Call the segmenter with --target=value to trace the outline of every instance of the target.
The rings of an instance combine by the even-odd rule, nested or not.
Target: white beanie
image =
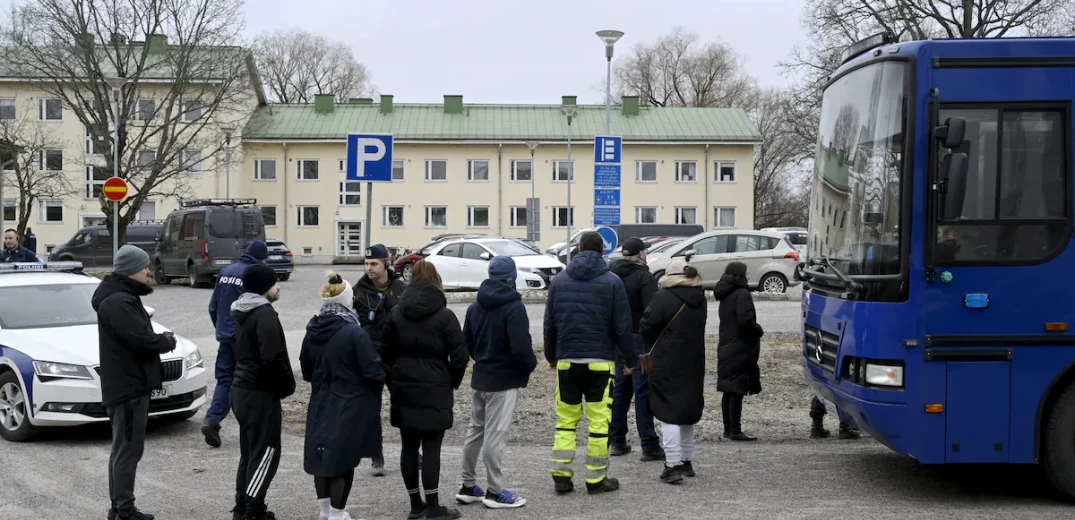
[[[344,290],[335,296],[329,297],[322,297],[322,304],[325,305],[333,304],[333,303],[342,305],[346,307],[351,307],[353,304],[353,289],[351,285],[348,281],[341,278],[342,283],[344,286]],[[329,281],[332,283],[333,279]]]

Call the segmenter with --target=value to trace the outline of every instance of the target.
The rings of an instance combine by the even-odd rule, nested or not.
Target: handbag
[[[649,361],[650,355],[672,323],[673,323],[685,307],[685,304],[682,304],[675,314],[665,326],[655,342],[653,348],[651,348],[651,352],[643,354],[639,357],[642,373],[648,375],[650,371],[649,366]]]

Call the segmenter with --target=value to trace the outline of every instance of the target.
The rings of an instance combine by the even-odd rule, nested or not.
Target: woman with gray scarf
[[[303,379],[311,383],[312,391],[307,415],[304,460],[305,471],[313,476],[320,509],[320,520],[351,520],[351,516],[344,510],[353,481],[354,471],[362,458],[371,458],[378,455],[378,444],[381,427],[380,421],[381,399],[385,376],[381,361],[368,335],[359,324],[359,319],[352,306],[353,290],[348,282],[335,273],[330,273],[328,282],[320,288],[319,294],[323,303],[320,313],[309,321],[300,356]]]

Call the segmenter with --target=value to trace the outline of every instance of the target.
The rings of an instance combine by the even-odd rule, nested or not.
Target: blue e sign
[[[347,140],[347,162],[346,179],[353,181],[378,182],[391,182],[392,178],[393,150],[393,136],[388,134],[349,134]]]

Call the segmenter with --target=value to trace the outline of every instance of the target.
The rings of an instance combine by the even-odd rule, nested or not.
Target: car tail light
[[[284,256],[292,257],[293,256],[293,252],[289,251],[283,253]]]
[[[800,261],[799,260],[799,256],[797,252],[793,251],[788,253],[783,257],[792,259],[796,262]]]
[[[207,241],[205,240],[201,240],[201,247],[202,255],[204,260],[208,260],[209,258],[208,252],[207,249]]]

